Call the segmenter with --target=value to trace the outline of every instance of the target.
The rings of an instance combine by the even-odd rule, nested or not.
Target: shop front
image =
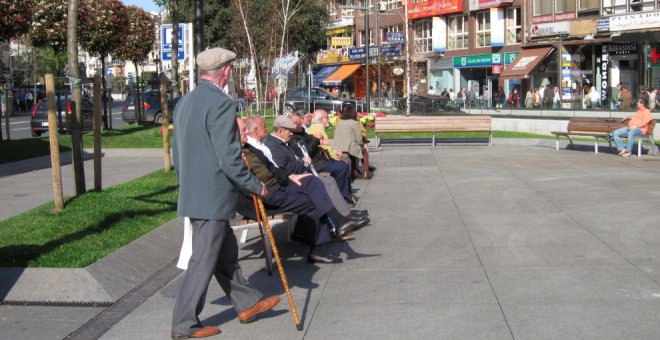
[[[482,97],[485,91],[488,91],[486,98],[492,98],[493,91],[493,87],[498,85],[499,77],[499,72],[503,63],[502,53],[491,53],[489,54],[472,55],[453,57],[454,77],[454,83],[452,87],[455,91],[459,91],[463,88],[467,89],[476,89],[478,92],[477,96]]]

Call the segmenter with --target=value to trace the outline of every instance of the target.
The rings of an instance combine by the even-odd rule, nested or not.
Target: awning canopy
[[[330,75],[334,73],[339,67],[340,66],[327,66],[325,67],[324,67],[314,75],[313,82],[313,86],[316,87],[320,86],[323,81],[324,80]]]
[[[346,64],[348,65],[343,65],[337,70],[332,74],[325,79],[321,84],[329,86],[334,86],[341,85],[341,82],[362,66],[359,64]]]
[[[522,78],[527,79],[532,70],[555,49],[552,47],[543,47],[541,48],[537,48],[522,50],[518,56],[513,61],[500,75],[500,78],[506,79],[517,78]]]

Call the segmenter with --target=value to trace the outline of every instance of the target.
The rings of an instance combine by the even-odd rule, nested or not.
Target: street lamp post
[[[370,56],[369,53],[370,49],[369,24],[369,12],[370,6],[341,6],[339,7],[345,9],[364,10],[365,12],[365,69],[365,101],[364,112],[370,112],[370,89],[369,87],[370,83],[369,64],[369,60]]]

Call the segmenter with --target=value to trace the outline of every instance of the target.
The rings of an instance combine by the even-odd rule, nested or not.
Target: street
[[[13,140],[17,139],[32,138],[30,130],[30,122],[31,114],[21,114],[10,117],[10,138]],[[128,125],[121,118],[121,106],[124,100],[116,100],[112,102],[112,128],[117,129]],[[6,139],[5,117],[2,117],[2,135],[3,139]]]

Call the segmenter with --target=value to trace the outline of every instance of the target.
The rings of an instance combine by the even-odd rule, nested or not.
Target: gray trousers
[[[337,185],[336,181],[329,173],[325,172],[319,173],[319,178],[323,183],[327,193],[331,200],[333,204],[339,213],[345,216],[349,215],[351,210],[344,198],[340,190]]]
[[[193,230],[192,237],[193,251],[173,310],[172,331],[189,336],[203,326],[198,317],[203,309],[209,284],[212,276],[214,276],[227,296],[231,301],[235,310],[239,313],[252,307],[262,298],[262,294],[255,289],[248,287],[238,262],[238,246],[236,238],[227,220],[207,220],[190,218]]]

